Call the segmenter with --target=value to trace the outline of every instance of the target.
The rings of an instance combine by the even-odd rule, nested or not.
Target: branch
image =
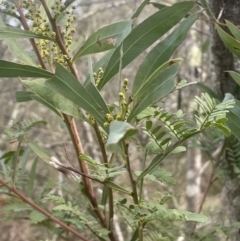
[[[75,150],[76,154],[78,158],[80,169],[84,174],[89,175],[89,172],[88,167],[84,160],[82,160],[79,156],[80,154],[84,154],[84,150],[83,149],[82,144],[74,119],[65,114],[63,114],[64,120],[68,128]],[[91,179],[86,178],[86,176],[83,176],[83,181],[87,195],[91,203],[93,211],[96,213],[99,219],[100,223],[102,227],[107,228],[107,224],[106,219],[102,212],[99,209],[95,194],[94,193]],[[59,30],[59,28],[56,22],[56,19],[53,18],[50,12],[45,0],[40,0],[49,20],[51,25],[53,29],[56,34],[56,39],[57,43],[63,54],[68,56],[67,57],[70,59],[68,52],[62,40],[62,36]],[[78,79],[78,74],[71,61],[66,61],[68,62],[68,66],[72,74]],[[110,239],[113,241],[115,240],[114,237],[109,234]]]
[[[125,156],[127,169],[129,176],[132,187],[132,196],[135,204],[138,204],[139,203],[138,198],[137,190],[136,185],[136,181],[134,180],[131,168],[130,163],[128,152],[128,148],[129,144],[128,143],[124,143],[124,146]]]
[[[21,22],[25,30],[29,30],[29,26],[28,25],[24,14],[19,4],[19,1],[18,0],[14,0],[14,2],[21,19]],[[46,66],[40,53],[36,44],[35,40],[33,39],[29,39],[33,48],[35,53],[36,53],[38,60],[43,69],[46,69]]]
[[[106,167],[109,167],[109,164],[107,155],[104,143],[103,143],[100,131],[97,122],[95,122],[94,125],[94,129],[97,136],[97,137],[101,151],[103,159],[103,161]],[[113,192],[111,188],[108,188],[109,192],[108,199],[109,197],[109,213],[108,228],[110,232],[110,235],[114,235],[112,233],[112,225],[111,225],[113,221],[114,215],[114,207]],[[106,172],[108,173],[108,169]]]
[[[74,229],[63,222],[61,221],[57,218],[45,210],[35,203],[30,199],[27,197],[22,193],[16,189],[11,187],[5,182],[1,179],[0,178],[0,183],[8,189],[19,197],[26,203],[27,203],[35,209],[41,213],[46,216],[53,221],[79,238],[84,241],[90,241],[90,240],[86,238],[79,233]]]

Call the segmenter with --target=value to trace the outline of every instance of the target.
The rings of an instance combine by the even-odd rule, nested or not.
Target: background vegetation
[[[238,240],[239,236],[239,149],[239,89],[240,78],[237,74],[240,42],[238,24],[234,17],[240,9],[238,2],[220,7],[213,0],[209,6],[206,1],[124,1],[64,1],[46,0],[36,1],[10,1],[1,1],[0,42],[1,111],[0,140],[1,157],[0,161],[1,240],[207,240]]]

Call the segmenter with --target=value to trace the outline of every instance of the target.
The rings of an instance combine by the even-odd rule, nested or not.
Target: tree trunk
[[[232,53],[227,49],[219,37],[217,32],[215,28],[215,24],[211,22],[211,48],[212,80],[212,85],[215,92],[223,99],[225,93],[230,93],[235,94],[235,97],[238,98],[236,91],[237,89],[237,85],[230,75],[224,71],[231,70],[236,70],[236,59]],[[227,156],[225,158],[229,170],[227,170],[229,174],[224,184],[223,194],[224,206],[228,210],[224,210],[228,215],[228,220],[224,220],[228,223],[239,222],[240,220],[240,187],[239,180],[231,169],[233,168],[230,162],[230,166]],[[220,23],[224,23],[225,19],[231,22],[236,25],[240,25],[240,0],[209,0],[209,5],[213,13]],[[236,229],[232,231],[232,236],[231,240],[234,241],[240,240],[240,236],[238,230]],[[224,30],[228,32],[225,28]]]

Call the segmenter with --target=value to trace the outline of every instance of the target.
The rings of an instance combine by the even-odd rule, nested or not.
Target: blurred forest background
[[[176,185],[165,185],[158,181],[154,182],[154,189],[173,196],[168,207],[196,212],[200,210],[210,218],[208,223],[202,224],[206,226],[205,232],[219,232],[218,237],[225,241],[226,236],[214,227],[221,227],[227,223],[224,215],[222,192],[223,187],[222,170],[214,168],[213,158],[218,158],[219,146],[223,137],[214,131],[210,133],[206,133],[185,144],[189,147],[187,152],[164,161],[161,165],[170,172],[176,181]],[[18,79],[4,80],[0,79],[0,102],[1,106],[0,125],[0,151],[4,153],[11,150],[16,150],[17,143],[10,141],[4,131],[12,126],[14,120],[20,121],[38,117],[47,121],[47,125],[40,128],[34,128],[31,133],[31,137],[41,145],[49,150],[64,163],[68,163],[68,159],[75,163],[70,137],[57,117],[43,106],[34,101],[19,104],[15,100],[15,91],[25,89]],[[199,20],[193,25],[185,40],[172,57],[177,57],[183,59],[178,77],[178,81],[185,79],[191,82],[198,81],[199,85],[192,85],[170,95],[162,104],[167,110],[175,112],[181,108],[188,116],[193,116],[194,112],[191,106],[194,96],[200,94],[200,90],[206,86],[211,87],[210,50],[210,27],[206,17]],[[89,36],[101,27],[118,21],[130,19],[132,15],[141,2],[140,0],[83,0],[75,2],[76,8],[75,12],[79,16],[75,24],[77,41],[83,42]],[[50,237],[48,232],[43,228],[36,227],[25,217],[18,217],[14,214],[17,219],[11,220],[11,212],[4,212],[4,207],[10,203],[9,197],[0,194],[0,241],[29,241],[45,239]],[[53,168],[46,168],[43,162],[38,161],[34,193],[32,197],[49,193],[61,193],[61,189],[58,189],[58,182],[64,179],[67,188],[71,188],[71,183]],[[78,123],[86,153],[97,159],[100,154],[99,147],[93,143],[96,137],[92,133],[90,127],[80,120]],[[130,85],[143,58],[149,49],[123,70],[123,78],[129,78]],[[113,102],[118,94],[117,84],[113,80],[110,85],[104,88],[104,97],[109,103]],[[81,66],[79,73],[80,80],[84,81],[88,75],[88,59],[84,57],[77,61],[76,66]],[[0,55],[2,60],[14,60],[4,41],[0,41]],[[153,4],[149,4],[143,11],[136,22],[140,22],[158,10]],[[142,155],[136,148],[132,146],[131,153],[136,169],[141,165]],[[1,13],[1,17],[5,22],[15,26],[21,25],[18,21]],[[25,153],[28,157],[27,171],[30,173],[31,164],[35,157],[28,148]],[[144,191],[146,196],[153,198],[155,194],[150,184]],[[155,0],[156,3],[171,5],[177,2],[177,0]],[[97,62],[104,54],[92,55],[93,64]],[[29,45],[29,52],[31,55],[31,48],[26,39],[20,41],[24,48]],[[205,202],[203,197],[209,185],[209,179],[211,183]],[[211,176],[213,172],[217,173],[216,178],[212,181]],[[142,143],[146,142],[148,136],[142,136]],[[119,241],[124,241],[120,234]],[[196,226],[197,230],[204,226]],[[54,178],[55,182],[49,180]],[[78,240],[73,238],[70,240]]]

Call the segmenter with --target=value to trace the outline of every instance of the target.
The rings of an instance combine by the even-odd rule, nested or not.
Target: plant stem
[[[104,143],[103,143],[101,134],[99,128],[99,127],[96,121],[95,122],[93,126],[98,140],[99,146],[100,147],[103,159],[103,161],[106,167],[108,167],[108,159]]]
[[[79,161],[80,169],[84,174],[89,175],[88,167],[84,161],[80,159],[79,154],[84,154],[84,153],[80,138],[77,130],[75,121],[73,119],[70,121],[68,116],[64,113],[64,118],[65,122],[67,125],[72,141]],[[89,199],[93,208],[93,210],[97,215],[100,221],[102,227],[107,228],[106,218],[105,217],[101,211],[99,210],[96,198],[93,189],[92,185],[92,181],[85,176],[83,176],[83,181],[86,192]]]
[[[87,164],[82,160],[80,159],[79,154],[84,154],[83,148],[81,142],[77,129],[76,124],[73,118],[69,119],[69,118],[65,113],[64,115],[64,119],[66,124],[67,124],[70,135],[75,148],[76,154],[77,154],[81,171],[87,175],[89,175],[89,172]],[[87,177],[83,177],[83,181],[87,195],[90,201],[93,208],[93,210],[97,215],[100,221],[101,226],[105,228],[107,228],[106,218],[105,217],[101,211],[99,210],[97,202],[96,197],[93,190],[92,182],[91,180],[86,178]],[[65,46],[62,40],[62,36],[57,25],[56,20],[52,16],[45,1],[46,0],[40,0],[45,11],[47,15],[51,25],[56,34],[56,39],[57,43],[63,54],[68,56],[69,57],[68,51],[67,51]],[[76,78],[78,81],[78,75],[76,70],[73,65],[69,60],[68,62],[68,66],[71,72]],[[115,240],[113,239],[111,238],[111,240]]]
[[[109,224],[108,228],[112,233],[112,226],[114,214],[114,205],[113,196],[113,192],[111,188],[109,188]]]
[[[53,30],[56,34],[56,41],[62,53],[68,57],[70,59],[69,53],[68,52],[64,44],[62,36],[59,30],[59,28],[56,22],[56,19],[53,18],[50,12],[45,0],[40,0],[41,3],[46,13],[50,23],[53,29]],[[78,74],[75,68],[74,67],[72,62],[68,61],[68,66],[72,74],[78,79],[79,79]]]
[[[109,163],[108,164],[110,168],[114,160],[115,154],[116,153],[113,153],[110,158]]]
[[[65,229],[72,233],[79,238],[84,241],[90,241],[90,240],[86,238],[79,233],[71,227],[66,224],[58,219],[35,203],[30,199],[27,197],[22,193],[16,189],[12,187],[11,187],[5,182],[1,179],[0,178],[0,183],[15,194],[19,197],[26,203],[27,203],[35,209],[46,216],[53,221],[58,224]]]
[[[13,168],[14,170],[12,178],[14,189],[16,186],[16,178],[19,165],[19,160],[20,150],[22,139],[22,137],[18,142],[18,146],[16,151],[14,155],[13,164],[14,167]]]
[[[138,228],[139,230],[138,234],[139,232],[139,241],[143,241],[143,227],[141,222],[139,220],[139,228]]]
[[[141,202],[143,194],[143,186],[144,178],[142,178],[140,184],[140,189],[139,198],[139,202]],[[143,162],[143,166],[142,170],[146,169],[145,168],[147,153],[146,151]]]
[[[98,141],[101,151],[103,159],[103,163],[104,162],[106,167],[109,167],[109,164],[106,151],[105,146],[102,140],[101,134],[97,123],[95,121],[94,126],[94,128]],[[114,212],[113,192],[111,188],[108,188],[109,192],[108,194],[109,202],[109,216],[108,225],[108,229],[112,235],[112,227],[111,223],[113,222]],[[105,171],[108,173],[108,170]]]
[[[122,78],[122,64],[123,50],[123,44],[121,44],[120,51],[120,56],[119,71],[119,94],[121,92],[121,88]],[[120,106],[121,100],[119,97],[119,108]]]
[[[88,167],[84,161],[80,159],[79,154],[84,154],[80,138],[78,133],[74,119],[63,113],[64,120],[66,124],[74,146],[79,164],[81,170],[84,174],[89,175]],[[87,194],[93,208],[93,210],[97,215],[100,221],[101,227],[107,228],[106,218],[100,210],[99,210],[96,198],[93,189],[92,185],[92,181],[84,176],[82,177],[85,188]],[[45,0],[41,0],[42,5],[48,17],[53,29],[56,33],[56,39],[57,43],[63,54],[67,55],[69,58],[69,55],[66,49],[62,40],[62,36],[61,35],[55,19],[53,19],[46,3]],[[18,0],[14,0],[16,6],[22,19],[23,27],[27,30],[29,29],[25,17],[19,4]],[[34,40],[30,40],[33,46],[34,50],[38,57],[38,59],[43,69],[47,69],[44,63],[40,53],[36,44]],[[78,80],[78,76],[77,72],[70,61],[68,61],[68,65],[72,73]],[[113,241],[116,239],[110,239]]]
[[[137,185],[136,180],[134,180],[130,164],[129,156],[128,151],[128,147],[129,145],[127,141],[125,144],[124,142],[124,149],[125,153],[126,165],[130,180],[132,188],[132,195],[134,203],[138,205],[139,203],[138,197],[136,183]]]
[[[28,25],[24,14],[19,4],[19,1],[18,0],[14,0],[14,2],[21,19],[21,22],[25,30],[29,30],[29,26]],[[29,39],[33,48],[35,53],[36,53],[38,60],[40,64],[43,69],[46,69],[46,66],[42,57],[39,51],[35,41],[34,39]]]

